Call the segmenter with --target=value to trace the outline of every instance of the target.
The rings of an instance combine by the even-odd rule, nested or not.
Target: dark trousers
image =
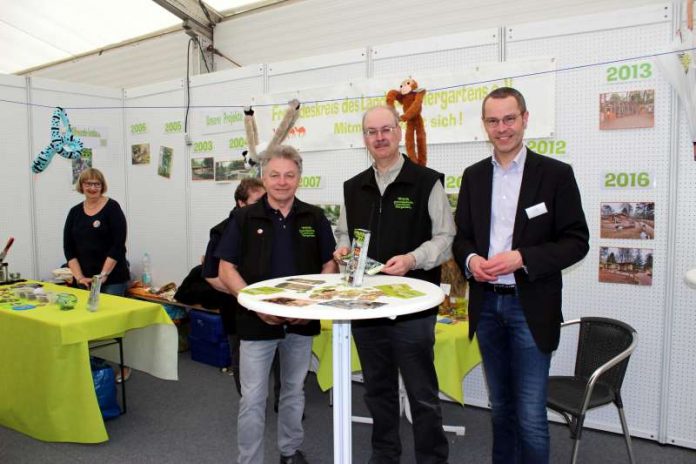
[[[421,317],[398,318],[394,320],[384,319],[356,322],[353,326],[353,335],[362,365],[366,393],[364,399],[373,419],[371,464],[399,463],[401,448],[399,433],[400,414],[399,405],[399,382],[398,377],[400,372],[407,392],[413,419],[413,429],[416,463],[446,463],[448,456],[448,442],[443,432],[438,383],[434,366],[435,314]]]

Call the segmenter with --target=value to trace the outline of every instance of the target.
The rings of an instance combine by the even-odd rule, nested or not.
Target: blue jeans
[[[262,340],[241,340],[240,353],[240,375],[242,396],[240,400],[237,433],[239,454],[238,464],[264,464],[264,434],[269,375],[275,354],[278,348],[280,359],[281,385],[278,416],[277,443],[281,455],[289,456],[294,454],[302,445],[304,434],[302,423],[305,402],[304,383],[310,365],[312,341],[313,337],[287,333],[284,339]]]
[[[101,286],[100,293],[113,295],[118,296],[124,296],[127,288],[128,282],[123,282],[121,283],[107,283]]]
[[[508,464],[545,464],[549,462],[549,435],[546,408],[548,378],[551,355],[539,350],[528,327],[523,310],[517,295],[500,295],[486,291],[479,322],[476,330],[488,386],[492,412],[493,434],[493,463]]]

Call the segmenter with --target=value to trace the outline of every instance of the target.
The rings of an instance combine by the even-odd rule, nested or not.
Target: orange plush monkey
[[[406,151],[410,159],[417,164],[425,166],[427,162],[426,133],[423,120],[421,116],[422,104],[426,91],[425,89],[418,88],[418,84],[413,78],[408,78],[401,83],[399,90],[390,90],[387,94],[386,99],[386,103],[390,106],[394,107],[394,102],[397,101],[402,104],[403,112],[399,119],[406,122],[406,135],[405,139],[406,147]]]

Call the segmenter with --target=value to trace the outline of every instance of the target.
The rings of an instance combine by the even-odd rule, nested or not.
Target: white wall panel
[[[107,195],[119,202],[127,215],[126,186],[125,173],[123,167],[122,122],[122,96],[119,90],[63,82],[32,77],[31,83],[32,119],[33,157],[49,144],[52,112],[56,106],[64,107],[72,125],[77,127],[96,126],[105,127],[109,135],[107,145],[93,150],[93,166],[103,171],[109,185]],[[71,161],[56,155],[49,166],[40,174],[33,176],[36,224],[38,273],[35,278],[51,279],[50,271],[66,261],[63,252],[63,228],[69,209],[84,200],[84,196],[76,192],[72,184]]]
[[[230,138],[245,137],[243,126],[238,125],[240,130],[228,130],[214,134],[205,134],[195,115],[209,113],[214,109],[219,113],[240,113],[243,106],[248,105],[252,96],[262,94],[264,82],[264,67],[257,65],[243,68],[199,76],[192,80],[191,89],[192,100],[197,108],[193,112],[191,131],[192,140],[211,140],[214,144],[214,151],[203,154],[190,153],[189,157],[212,156],[219,160],[225,159],[242,160],[242,148],[231,148],[229,142]],[[190,185],[190,219],[191,236],[189,252],[192,265],[197,264],[205,253],[210,229],[228,216],[235,205],[234,192],[240,182],[218,183],[211,181],[201,181],[191,182],[190,166],[187,178]],[[268,139],[261,134],[262,141]]]
[[[191,172],[183,133],[165,134],[165,122],[184,121],[185,109],[184,80],[180,79],[144,88],[126,89],[125,97],[126,160],[128,179],[129,254],[133,278],[140,278],[143,270],[142,259],[145,252],[150,254],[153,285],[162,285],[169,282],[180,283],[189,271],[188,254],[187,220],[188,200],[185,181]],[[159,152],[162,145],[173,149],[171,178],[158,175]],[[131,148],[135,144],[150,144],[150,164],[132,165]],[[145,133],[134,133],[131,126],[145,123]]]
[[[15,242],[6,259],[10,272],[20,272],[23,277],[34,277],[34,249],[32,188],[33,182],[33,175],[30,169],[31,163],[29,128],[29,117],[27,99],[26,79],[22,77],[0,75],[0,148],[0,172],[3,178],[0,187],[0,247],[3,247],[10,236],[15,237]]]
[[[689,134],[686,115],[682,108],[679,112],[679,135],[677,149],[676,170],[669,182],[676,183],[678,201],[674,208],[675,240],[675,261],[667,264],[668,269],[674,272],[672,295],[673,312],[671,345],[666,346],[666,357],[670,374],[668,385],[664,393],[667,397],[668,408],[665,412],[667,419],[666,441],[696,449],[696,376],[693,371],[696,364],[696,347],[694,343],[694,335],[696,331],[696,288],[687,287],[683,279],[685,272],[696,267],[696,247],[693,242],[696,235],[696,216],[694,212],[694,200],[696,196],[696,159]]]

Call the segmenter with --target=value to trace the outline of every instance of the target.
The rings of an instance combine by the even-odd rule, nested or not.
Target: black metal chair
[[[123,346],[123,337],[114,337],[111,339],[103,339],[91,341],[88,344],[89,350],[100,348],[111,345],[118,344],[119,352],[119,372],[123,375],[125,364],[124,365]],[[122,414],[127,413],[126,392],[125,378],[120,384],[121,388],[122,406]]]
[[[627,448],[630,463],[634,462],[631,440],[623,409],[623,405],[620,392],[630,356],[634,350],[637,342],[637,333],[630,325],[614,319],[595,317],[587,317],[562,323],[563,327],[579,324],[578,342],[574,376],[550,376],[548,386],[547,407],[561,414],[570,428],[570,434],[574,441],[571,463],[576,463],[583,425],[587,410],[612,403],[617,407]]]

